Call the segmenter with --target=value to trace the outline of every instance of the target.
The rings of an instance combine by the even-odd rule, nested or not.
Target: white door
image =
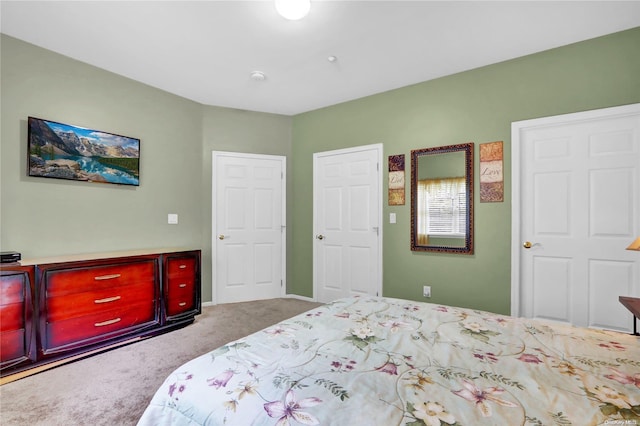
[[[281,156],[259,155],[224,152],[213,152],[212,197],[212,250],[213,302],[225,303],[281,297],[285,290],[285,214],[285,182],[286,158]]]
[[[640,297],[640,253],[624,250],[640,233],[640,104],[620,107],[514,123],[512,129],[513,203],[512,222],[512,315],[556,321],[581,326],[631,332],[633,328],[633,316],[617,301],[620,295]]]
[[[329,302],[342,297],[357,295],[382,295],[382,236],[381,217],[382,206],[380,165],[382,156],[382,145],[378,144],[354,148],[314,154],[314,184],[313,188],[314,208],[314,273],[314,293],[319,302]]]

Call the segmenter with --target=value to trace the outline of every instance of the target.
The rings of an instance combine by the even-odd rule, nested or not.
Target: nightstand
[[[634,335],[640,335],[637,330],[637,321],[640,316],[640,298],[629,297],[623,296],[619,296],[619,301],[632,313],[634,317],[633,332]]]

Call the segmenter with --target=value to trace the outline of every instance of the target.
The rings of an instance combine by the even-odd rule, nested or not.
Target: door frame
[[[276,160],[280,161],[282,174],[281,178],[282,204],[282,215],[281,250],[282,284],[280,290],[280,297],[286,295],[287,282],[286,275],[286,244],[287,238],[286,234],[287,214],[286,189],[287,185],[286,164],[286,156],[222,151],[212,151],[212,187],[211,191],[212,199],[211,222],[212,226],[211,231],[211,250],[212,304],[218,304],[216,263],[217,253],[216,233],[217,227],[217,218],[216,175],[217,171],[216,166],[216,162],[217,158],[223,156],[247,159],[261,159]]]
[[[383,286],[383,175],[381,167],[383,156],[383,143],[373,144],[341,149],[313,153],[313,199],[312,212],[313,216],[311,236],[313,248],[312,253],[312,278],[313,282],[312,289],[313,293],[312,297],[313,301],[317,301],[317,288],[318,284],[316,279],[317,259],[316,255],[317,247],[314,240],[317,227],[317,221],[315,205],[318,198],[316,179],[317,163],[319,158],[329,156],[349,154],[361,151],[370,150],[376,150],[377,154],[378,188],[378,227],[379,231],[378,246],[378,258],[377,279],[375,285],[375,290],[377,295],[382,296]]]
[[[524,240],[521,234],[521,175],[522,171],[521,156],[521,133],[526,130],[539,127],[551,126],[589,121],[605,118],[611,118],[629,115],[640,114],[640,103],[585,111],[513,122],[511,126],[511,162],[512,174],[511,205],[512,209],[511,218],[511,316],[520,317],[522,311],[521,302],[521,285],[520,281],[521,267],[520,257],[521,253],[521,245]]]

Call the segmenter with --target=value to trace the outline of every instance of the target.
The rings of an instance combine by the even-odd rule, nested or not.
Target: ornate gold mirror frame
[[[418,251],[448,253],[473,254],[474,214],[473,204],[474,170],[474,143],[466,143],[455,145],[421,149],[411,151],[411,251]]]

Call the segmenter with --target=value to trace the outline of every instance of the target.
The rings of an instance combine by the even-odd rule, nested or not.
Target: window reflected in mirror
[[[466,219],[467,209],[465,176],[439,179],[426,179],[418,181],[417,207],[418,223],[417,237],[419,245],[463,245],[466,231]]]

